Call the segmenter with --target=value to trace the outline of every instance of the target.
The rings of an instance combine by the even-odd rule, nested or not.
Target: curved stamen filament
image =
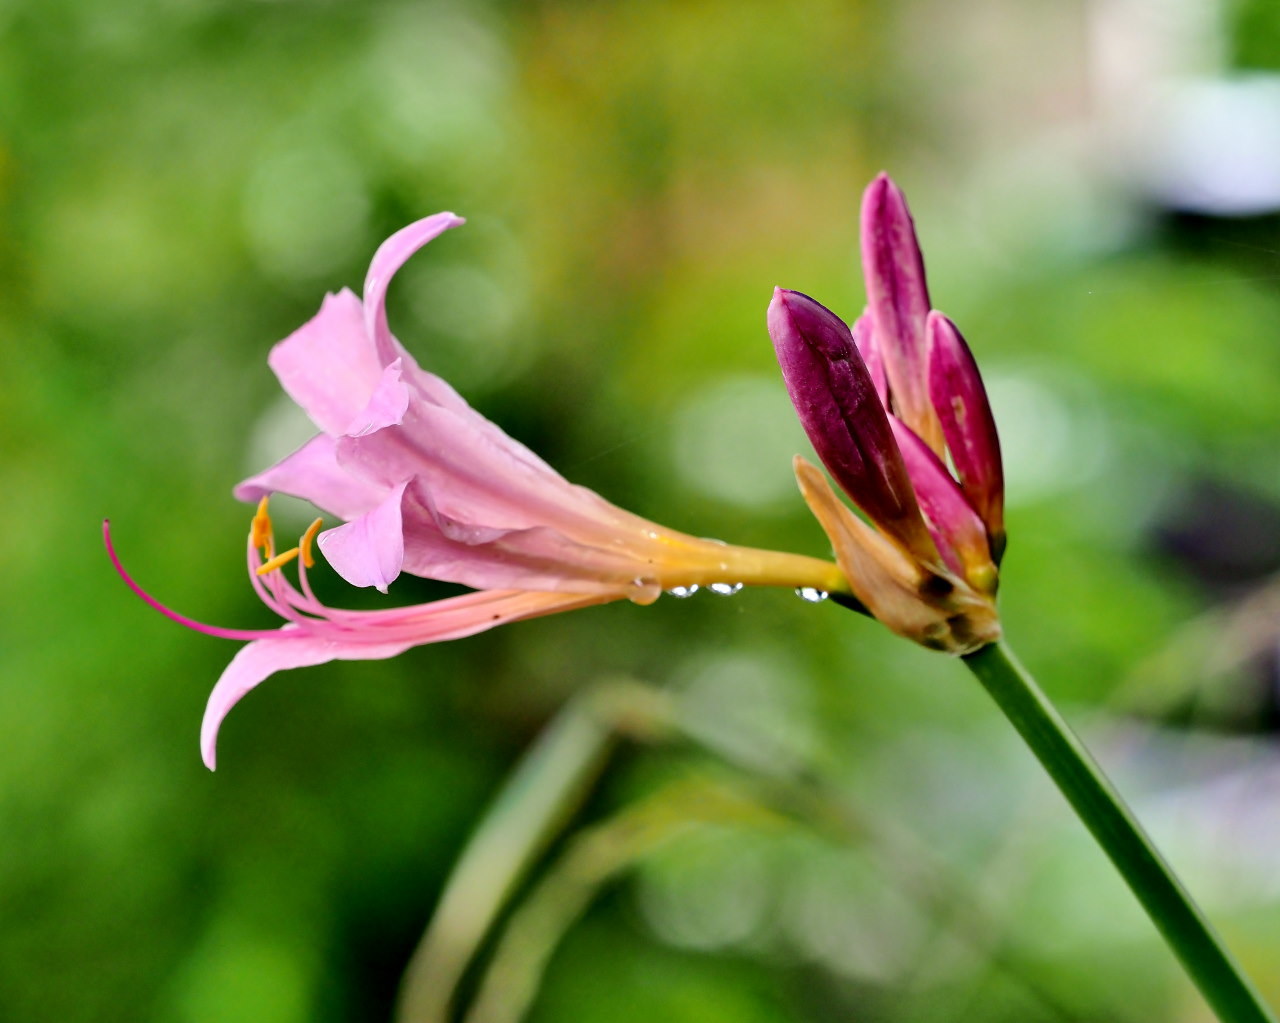
[[[302,555],[298,570],[299,579],[302,595],[307,605],[314,607],[324,607],[315,595],[310,584],[307,569],[314,566],[314,559],[312,555],[313,544],[322,524],[322,519],[318,518],[311,523],[299,542]]]
[[[270,637],[277,637],[281,634],[278,629],[254,630],[248,629],[232,629],[209,625],[200,622],[179,613],[161,603],[145,591],[124,568],[114,548],[110,534],[109,520],[103,520],[103,537],[107,552],[114,568],[128,587],[147,605],[166,617],[195,631],[221,638],[250,641]]]
[[[260,501],[251,526],[248,551],[250,578],[256,593],[265,605],[283,618],[304,626],[327,618],[329,610],[312,594],[305,575],[305,568],[314,566],[313,541],[323,523],[321,519],[314,520],[304,533],[298,546],[279,554],[274,554],[273,530],[268,509],[268,496],[264,496]],[[299,574],[305,593],[301,593],[277,570],[300,556]],[[259,562],[259,548],[266,560]]]
[[[265,606],[285,620],[304,625],[313,620],[306,617],[295,610],[287,596],[285,588],[286,581],[281,573],[263,574],[260,570],[263,566],[257,549],[252,543],[252,534],[247,554],[250,581],[256,594]]]

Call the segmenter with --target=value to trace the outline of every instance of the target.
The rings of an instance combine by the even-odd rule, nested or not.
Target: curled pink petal
[[[927,371],[926,320],[930,307],[923,260],[905,197],[888,176],[882,173],[868,186],[863,199],[861,219],[861,240],[863,267],[870,313],[897,413],[939,454],[943,442],[927,394]]]
[[[344,519],[352,519],[361,516],[381,502],[390,489],[385,485],[371,481],[353,472],[338,462],[335,437],[323,433],[315,436],[301,448],[266,470],[240,483],[233,491],[238,501],[255,502],[273,493],[284,493],[309,501],[325,511]]]
[[[1003,516],[1004,482],[998,433],[978,367],[966,342],[952,321],[934,310],[929,317],[929,381],[930,397],[938,416],[947,447],[965,493],[984,522],[991,536],[993,552],[998,560],[1004,545],[1004,525]]]
[[[391,426],[398,426],[404,419],[410,403],[410,392],[402,377],[402,360],[397,358],[384,368],[366,406],[346,426],[342,433],[348,436],[360,437],[369,435]]]
[[[449,212],[442,212],[420,220],[398,231],[381,244],[372,261],[364,285],[364,315],[367,334],[373,340],[381,364],[385,366],[398,356],[397,346],[393,342],[387,322],[385,303],[390,280],[412,254],[445,231],[464,223],[464,219]]]
[[[318,541],[321,550],[332,567],[352,585],[363,587],[372,586],[385,594],[390,583],[400,574],[404,557],[404,533],[401,508],[403,495],[408,484],[407,480],[391,490],[381,503],[360,517],[320,535]]]
[[[306,627],[290,624],[259,638],[242,648],[228,665],[211,692],[202,723],[200,743],[204,764],[211,770],[216,769],[216,743],[220,726],[231,709],[249,692],[277,671],[322,664],[335,660],[373,660],[391,658],[416,645],[463,638],[509,622],[597,604],[619,596],[604,597],[567,594],[479,593],[383,612],[350,612],[360,617],[360,629],[347,629],[326,623]]]
[[[365,331],[363,305],[351,291],[344,289],[336,295],[326,295],[318,315],[273,348],[268,357],[269,364],[287,393],[301,406],[320,429],[331,434],[340,434],[368,402],[383,371],[373,343]]]
[[[379,645],[358,644],[342,644],[329,638],[306,635],[295,626],[286,625],[275,636],[255,640],[240,649],[219,678],[209,697],[201,727],[200,743],[203,762],[209,770],[216,770],[216,746],[218,731],[227,714],[243,696],[277,671],[322,664],[338,658],[346,651],[361,659],[374,659],[394,656],[409,648],[411,642]]]

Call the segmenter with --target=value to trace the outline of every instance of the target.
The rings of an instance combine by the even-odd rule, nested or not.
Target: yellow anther
[[[314,567],[315,562],[312,551],[313,542],[322,525],[323,519],[316,518],[309,526],[300,539],[300,548],[303,564],[308,568]]]
[[[256,571],[259,576],[265,575],[287,564],[295,559],[299,554],[299,548],[295,547],[271,558],[258,567]]]
[[[260,501],[255,515],[252,521],[250,542],[253,546],[261,549],[265,552],[272,542],[273,533],[272,524],[268,510],[269,496],[263,496]]]

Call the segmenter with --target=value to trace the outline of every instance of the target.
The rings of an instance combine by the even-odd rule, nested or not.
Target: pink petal
[[[402,503],[405,545],[403,570],[418,576],[454,582],[480,589],[515,589],[593,593],[616,593],[632,584],[638,575],[656,570],[623,546],[596,547],[577,542],[550,528],[494,529],[449,519],[435,508],[425,488],[419,485],[408,490]]]
[[[427,402],[438,405],[459,413],[469,412],[477,416],[463,397],[446,381],[436,375],[421,369],[411,355],[392,336],[392,341],[398,350],[402,365],[402,377],[411,388],[417,392],[416,397]]]
[[[939,550],[950,567],[968,579],[977,571],[984,572],[981,581],[983,585],[994,578],[985,526],[941,461],[910,427],[894,416],[890,416],[890,421],[924,516]]]
[[[374,342],[381,365],[387,365],[400,354],[388,328],[385,305],[386,295],[390,280],[412,254],[445,231],[464,223],[463,219],[450,212],[442,212],[420,220],[398,231],[381,244],[373,258],[364,284],[364,320],[367,334]]]
[[[616,595],[643,578],[644,565],[625,553],[581,545],[550,529],[538,528],[506,532],[500,539],[472,547],[421,531],[406,539],[405,571],[417,576],[485,588],[517,588],[533,590]]]
[[[408,480],[391,490],[380,504],[363,515],[343,525],[320,534],[318,544],[326,559],[342,577],[355,586],[373,586],[385,594],[389,585],[400,573],[404,557],[404,537],[401,508],[404,491],[408,485]]]
[[[887,379],[882,354],[874,332],[873,321],[869,311],[865,310],[853,325],[852,332],[855,343],[869,374],[881,403],[887,411],[890,404]]]
[[[1003,546],[1004,531],[1003,512],[1004,484],[998,433],[978,367],[962,335],[947,317],[935,311],[929,315],[930,362],[929,369],[930,397],[937,412],[951,458],[964,490],[988,528],[997,559]]]
[[[341,439],[337,459],[354,473],[391,486],[416,477],[431,494],[437,510],[456,522],[503,530],[546,525],[572,536],[604,535],[617,527],[608,504],[589,490],[571,484],[534,455],[470,409],[460,413],[423,401],[413,400],[403,426],[364,437]]]
[[[377,384],[367,404],[346,426],[342,433],[349,436],[365,436],[390,426],[399,425],[403,420],[409,405],[410,398],[409,389],[402,379],[402,359],[396,358],[381,373]]]
[[[930,309],[924,266],[911,216],[903,194],[886,174],[880,173],[864,193],[861,217],[861,242],[864,277],[877,342],[884,360],[888,383],[899,415],[937,451],[942,451],[942,439],[928,398],[927,373],[926,318]]]
[[[510,622],[598,604],[622,596],[511,592],[485,592],[464,595],[427,604],[378,612],[336,612],[342,625],[319,620],[302,628],[288,624],[275,635],[253,641],[240,650],[222,674],[209,697],[201,730],[202,760],[211,771],[216,767],[216,742],[219,729],[228,712],[245,695],[276,671],[321,664],[334,660],[377,660],[395,656],[414,646],[465,637]]]
[[[378,505],[386,496],[389,488],[354,474],[338,463],[335,439],[327,434],[319,434],[302,447],[263,472],[243,481],[234,490],[235,498],[252,503],[272,493],[284,493],[310,501],[328,513],[347,520],[358,517]]]
[[[382,368],[371,339],[365,332],[363,309],[359,300],[350,290],[344,289],[336,295],[327,295],[317,315],[272,349],[267,361],[288,394],[302,407],[321,430],[338,435],[367,404],[381,376]]]
[[[274,637],[255,640],[241,649],[228,665],[211,692],[202,722],[200,744],[204,763],[211,770],[216,769],[216,742],[220,725],[230,710],[242,697],[268,677],[278,671],[321,664],[337,659],[380,659],[392,657],[415,645],[411,642],[372,644],[350,641],[343,643],[324,636],[307,635],[294,626],[286,626]]]

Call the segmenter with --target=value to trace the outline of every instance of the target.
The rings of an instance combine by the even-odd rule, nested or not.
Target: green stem
[[[1275,1018],[1096,762],[1002,640],[963,658],[1020,734],[1132,890],[1222,1023],[1277,1023]]]

